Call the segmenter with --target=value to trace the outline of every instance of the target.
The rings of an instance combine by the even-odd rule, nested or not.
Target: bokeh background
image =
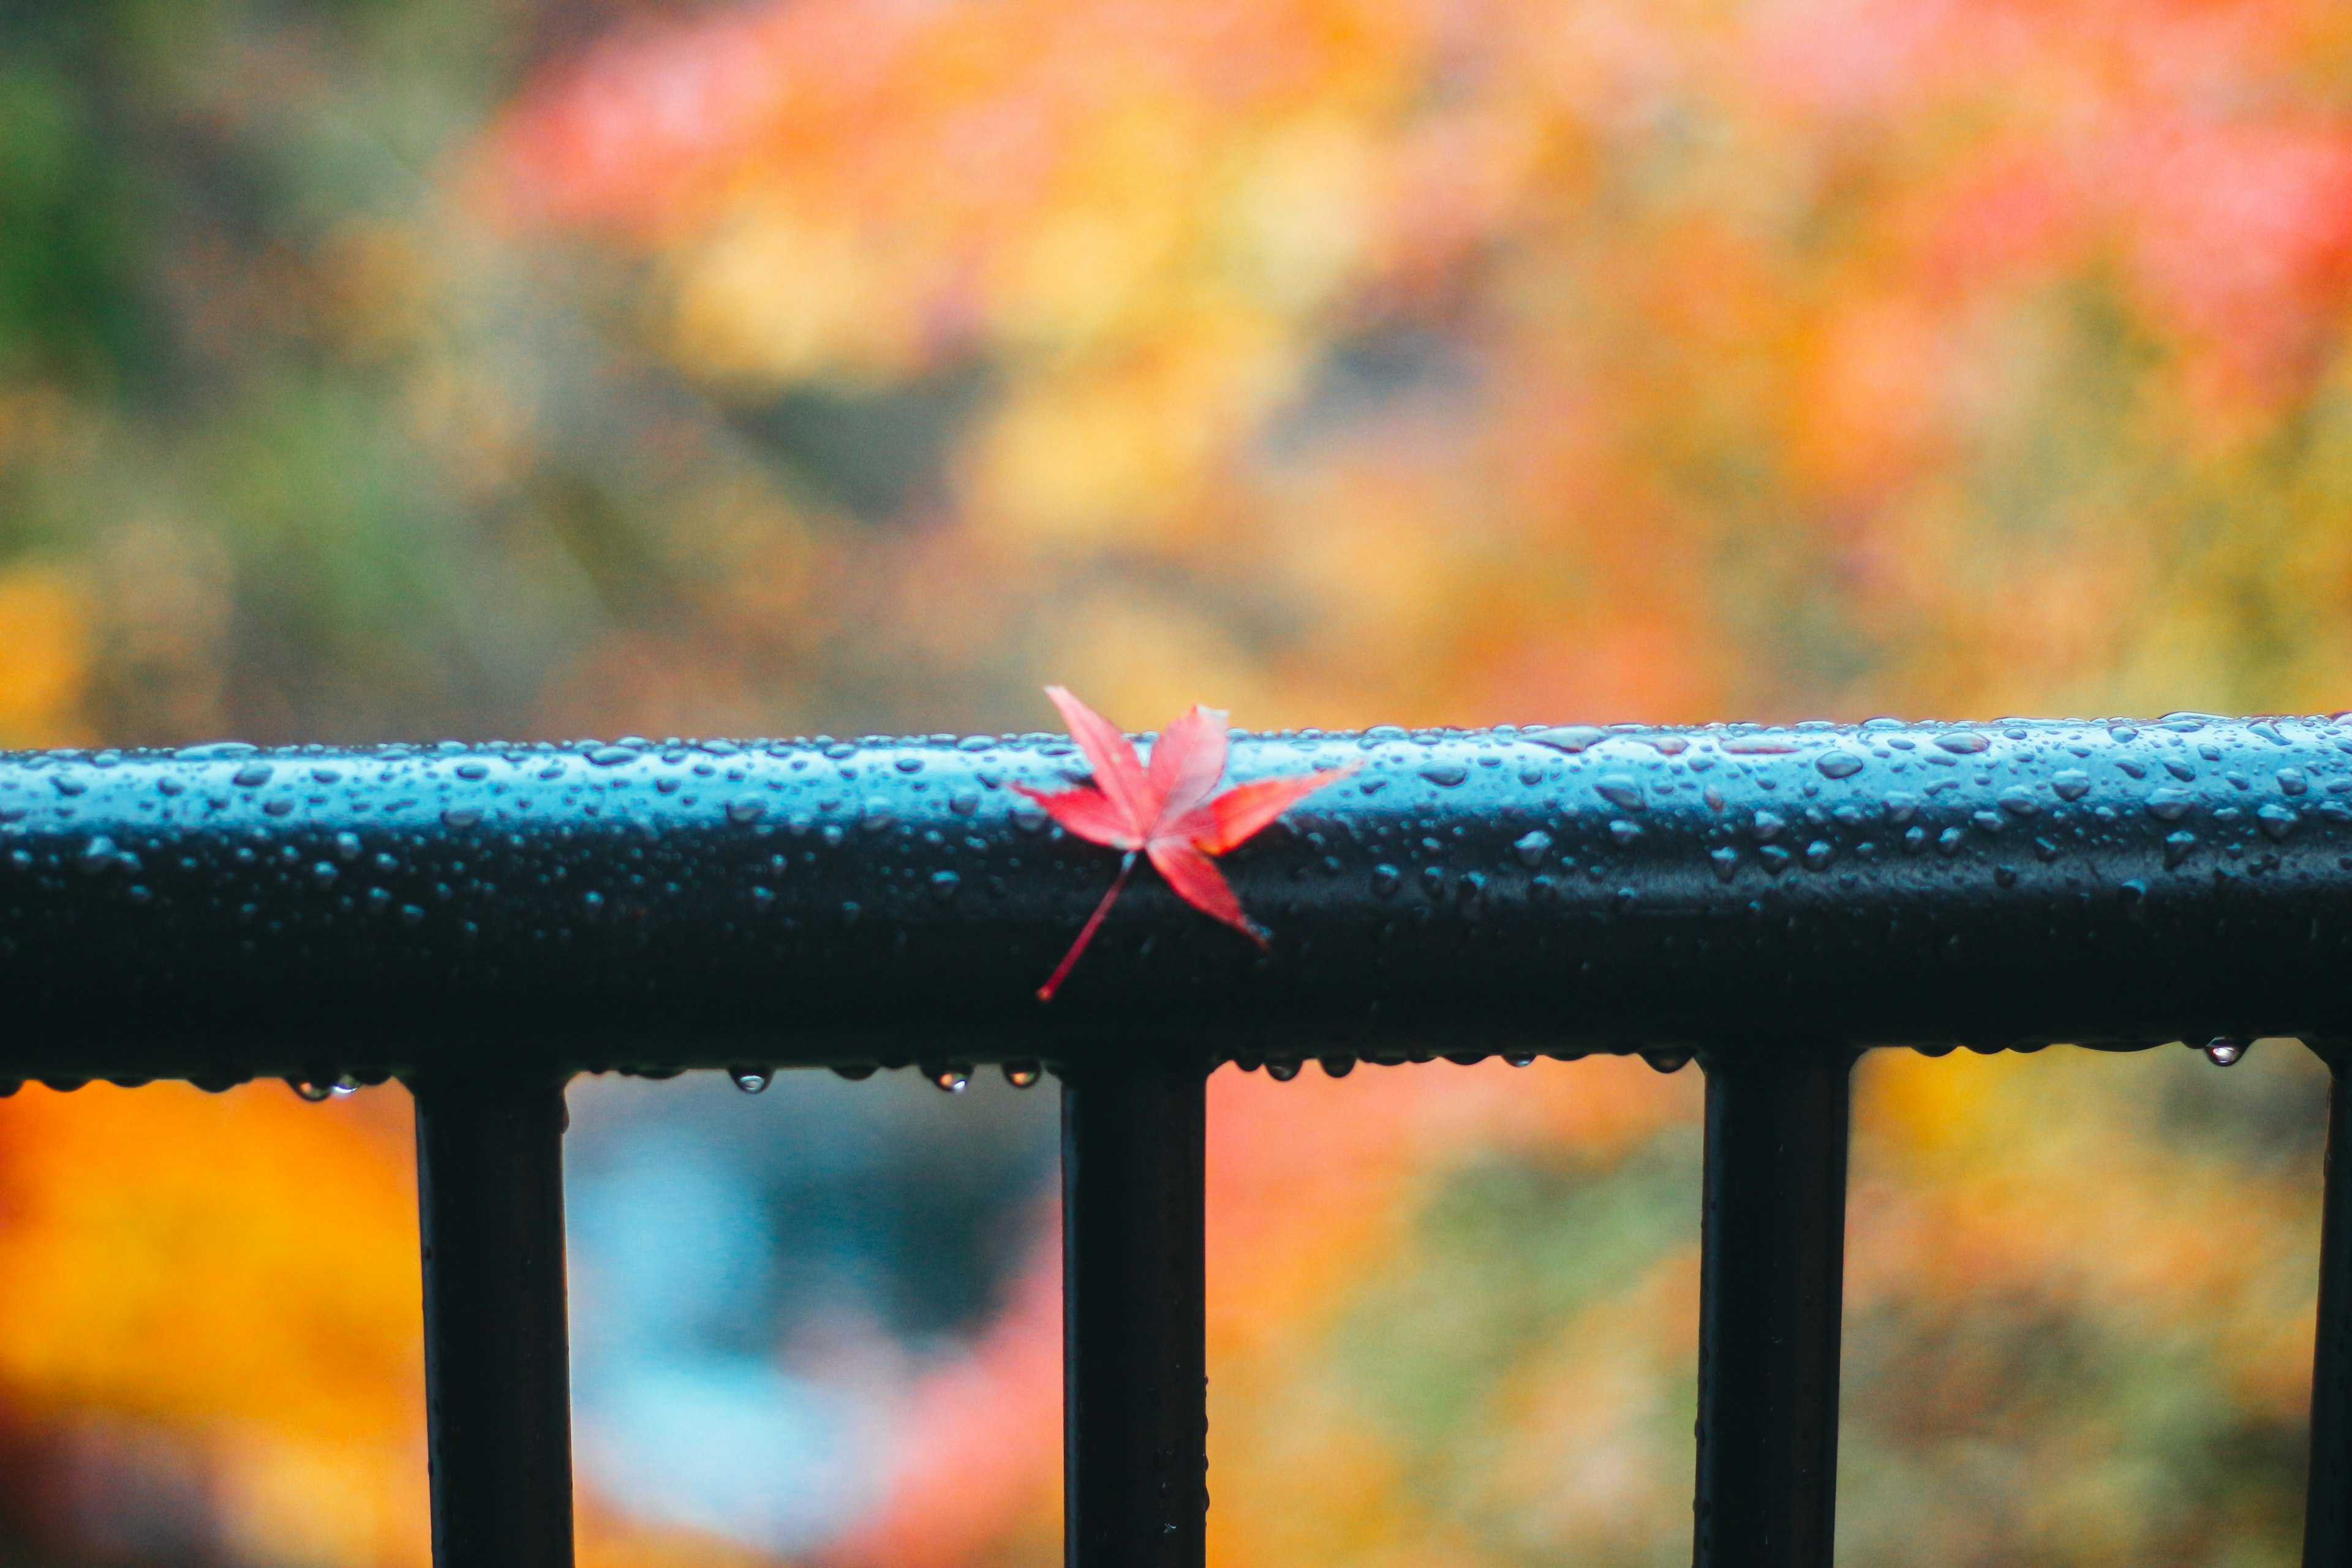
[[[1202,699],[1254,725],[2335,710],[2352,700],[2352,10],[2319,0],[0,0],[0,745],[1033,730],[1055,679],[1139,729]],[[1481,1568],[1686,1561],[1696,1316],[1698,1075],[1595,1061],[1211,1082],[1212,1556],[1222,1568]],[[2268,1041],[2225,1072],[2192,1053],[1868,1058],[1858,1076],[1839,1552],[1850,1565],[2288,1564],[2297,1552],[2325,1075],[2296,1045]],[[1013,1568],[1057,1561],[1058,1355],[1052,1091],[787,1075],[756,1099],[705,1076],[574,1086],[572,1215],[583,1556],[589,1568]],[[24,1092],[0,1106],[0,1563],[29,1568],[416,1568],[426,1561],[410,1126],[397,1087],[318,1107],[262,1086]]]

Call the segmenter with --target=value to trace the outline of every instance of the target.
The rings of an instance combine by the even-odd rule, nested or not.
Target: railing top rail
[[[1230,777],[1363,763],[1224,860],[1245,907],[1275,933],[1266,956],[1139,874],[1060,999],[1033,994],[1115,872],[1116,854],[1067,837],[1011,784],[1065,788],[1085,764],[1061,736],[265,750],[223,744],[164,752],[47,752],[0,756],[0,982],[11,1002],[0,1076],[224,1078],[336,1068],[404,1072],[424,1059],[661,1070],[693,1066],[1081,1057],[1105,1040],[1157,1033],[1232,1054],[1621,1050],[1805,1031],[1870,1044],[2146,1043],[2209,1034],[2335,1033],[2347,1022],[2340,968],[2352,945],[2352,724],[2177,715],[2154,721],[1448,731],[1235,735]]]

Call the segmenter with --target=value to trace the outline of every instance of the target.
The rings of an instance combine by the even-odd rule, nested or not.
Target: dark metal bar
[[[1064,787],[1084,761],[1058,736],[922,742],[19,754],[0,759],[0,978],[12,1007],[0,1078],[410,1072],[418,1039],[480,1061],[573,1068],[877,1062],[953,1049],[961,1059],[1079,1058],[1149,1017],[1155,1031],[1227,1054],[1378,1056],[1419,1048],[1617,1050],[1734,1038],[1759,1016],[1797,1033],[1888,1044],[2148,1043],[2183,1037],[2347,1032],[2341,972],[2352,950],[2352,723],[2176,718],[2141,725],[2006,721],[1993,725],[1406,731],[1237,738],[1234,780],[1354,761],[1362,770],[1222,859],[1248,911],[1275,932],[1271,960],[1139,872],[1054,1005],[1034,994],[1117,872],[1118,853],[1065,838],[1013,784]]]
[[[566,1116],[562,1079],[553,1075],[458,1074],[432,1071],[413,1080],[417,1135],[433,1549],[436,1568],[570,1568],[573,1559],[562,1148]]]
[[[2330,1065],[2331,1087],[2310,1434],[2308,1488],[2303,1562],[2305,1568],[2352,1568],[2352,1077],[2344,1040],[2314,1041],[2314,1049]]]
[[[1833,1541],[1842,1289],[1851,1050],[1835,1042],[1795,1041],[1702,1052],[1706,1076],[1696,1554],[1696,1568],[1831,1568]]]
[[[1207,1498],[1202,1225],[1205,1058],[1195,1051],[1069,1069],[1063,1086],[1066,1560],[1070,1568],[1201,1568]]]

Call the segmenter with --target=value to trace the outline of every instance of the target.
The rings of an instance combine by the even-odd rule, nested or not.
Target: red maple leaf
[[[1266,933],[1250,921],[1212,857],[1234,848],[1274,822],[1290,805],[1354,772],[1360,763],[1291,777],[1251,781],[1213,795],[1224,772],[1227,752],[1226,713],[1197,705],[1169,726],[1152,747],[1148,769],[1120,730],[1061,686],[1049,686],[1045,691],[1066,717],[1072,737],[1093,767],[1093,782],[1052,794],[1015,784],[1013,787],[1030,797],[1076,837],[1126,852],[1118,875],[1056,969],[1036,994],[1050,1002],[1110,910],[1140,855],[1148,858],[1180,898],[1265,947]]]

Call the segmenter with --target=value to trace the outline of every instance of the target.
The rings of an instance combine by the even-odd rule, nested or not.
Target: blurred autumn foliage
[[[2352,665],[2352,10],[2302,0],[93,0],[0,8],[0,744],[1032,728],[1052,678],[1136,724],[1207,700],[1249,725],[2337,708]],[[1696,1078],[1601,1062],[1213,1083],[1213,1552],[1228,1566],[1666,1563],[1687,1552]],[[2294,1047],[2266,1045],[2225,1074],[2190,1057],[1871,1058],[1859,1079],[1842,1549],[1852,1563],[2273,1563],[2294,1559],[2315,1215],[2318,1070]],[[396,1090],[323,1109],[262,1089],[24,1093],[0,1113],[0,1552],[31,1562],[421,1563],[411,1179]],[[1056,1446],[1050,1246],[992,1317],[907,1373],[879,1499],[810,1560],[913,1568],[1050,1562]],[[604,1565],[773,1562],[767,1550],[642,1519],[590,1488],[583,1561]]]

